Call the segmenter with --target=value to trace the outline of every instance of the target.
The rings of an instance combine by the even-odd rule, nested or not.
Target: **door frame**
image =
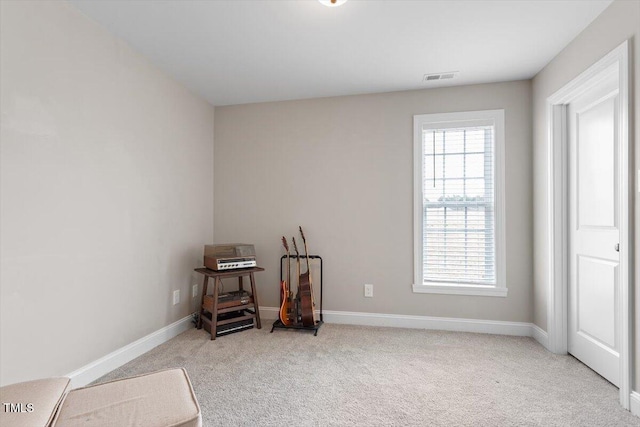
[[[620,345],[620,404],[626,409],[630,409],[631,377],[632,310],[631,303],[631,286],[633,282],[633,229],[631,205],[634,185],[631,149],[629,142],[629,42],[625,41],[547,99],[548,147],[548,256],[549,269],[547,299],[547,318],[548,350],[558,354],[567,354],[568,350],[568,201],[568,150],[567,105],[589,88],[601,80],[610,66],[617,63],[619,72],[619,98],[618,113],[619,151],[618,156],[619,166],[618,181],[620,196],[619,222],[620,226],[620,293],[617,306],[620,319],[619,341]]]

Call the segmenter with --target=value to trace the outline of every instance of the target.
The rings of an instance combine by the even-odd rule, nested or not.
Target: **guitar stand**
[[[318,330],[323,323],[322,297],[323,291],[322,292],[323,284],[323,261],[321,257],[317,255],[308,255],[309,259],[320,259],[320,293],[319,316],[320,320],[316,321],[315,325],[311,326],[303,326],[302,324],[284,325],[279,318],[273,323],[270,333],[273,333],[274,329],[284,329],[301,330],[314,331],[314,336],[317,336]],[[283,260],[287,258],[287,255],[283,255],[280,260],[280,281],[283,281]],[[299,259],[306,258],[306,255],[289,255],[288,258]],[[280,301],[281,306],[283,301]]]

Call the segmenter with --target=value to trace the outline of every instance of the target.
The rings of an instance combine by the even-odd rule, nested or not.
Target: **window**
[[[414,115],[414,270],[414,292],[498,296],[506,296],[504,242],[504,110],[490,110],[474,112]]]

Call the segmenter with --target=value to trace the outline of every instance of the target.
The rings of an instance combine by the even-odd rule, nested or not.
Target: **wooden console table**
[[[204,280],[198,319],[197,328],[201,329],[204,321],[210,326],[211,340],[215,340],[218,326],[234,323],[249,319],[253,320],[257,329],[261,328],[258,299],[255,285],[254,272],[264,271],[264,268],[256,267],[242,269],[221,271],[217,271],[205,268],[197,268],[195,271],[204,275]],[[246,304],[223,308],[218,307],[219,288],[222,283],[222,278],[231,278],[238,277],[239,291],[243,291],[243,276],[250,276],[251,294],[249,300]],[[218,314],[241,311],[244,315],[224,320],[218,320]],[[207,304],[205,304],[205,296],[207,296],[209,278],[214,278],[213,294],[207,298]],[[211,320],[206,316],[207,312],[211,314]]]

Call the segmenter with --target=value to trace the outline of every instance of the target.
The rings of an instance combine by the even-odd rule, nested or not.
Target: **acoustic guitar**
[[[307,271],[299,276],[299,290],[301,310],[301,317],[303,326],[315,326],[316,322],[314,310],[314,306],[312,282],[310,271],[309,257],[309,253],[305,236],[301,227],[299,229],[304,245]]]
[[[293,323],[291,319],[292,299],[292,293],[290,289],[290,271],[291,267],[290,256],[290,251],[286,239],[283,235],[282,242],[287,254],[287,270],[286,281],[284,280],[281,281],[281,305],[279,315],[280,320],[285,326],[289,326]]]

